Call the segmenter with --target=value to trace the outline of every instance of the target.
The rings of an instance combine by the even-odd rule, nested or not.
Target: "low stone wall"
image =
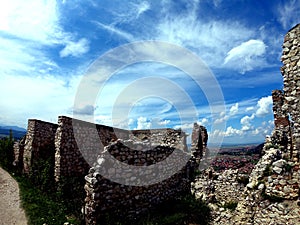
[[[87,194],[85,200],[86,204],[84,209],[87,224],[98,224],[107,212],[120,217],[135,218],[146,212],[154,206],[167,200],[181,196],[184,193],[190,193],[190,185],[192,168],[189,160],[191,156],[184,148],[178,149],[168,146],[170,141],[176,146],[185,146],[181,139],[186,135],[182,132],[169,129],[167,133],[163,132],[157,135],[165,138],[160,139],[161,144],[156,143],[153,149],[153,143],[146,139],[144,141],[130,140],[119,140],[105,147],[106,154],[99,155],[97,162],[90,170],[86,178],[86,182],[85,189]]]

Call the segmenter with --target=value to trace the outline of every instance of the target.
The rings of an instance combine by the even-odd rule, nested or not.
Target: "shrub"
[[[13,149],[14,141],[12,131],[10,131],[10,136],[2,139],[0,139],[0,165],[5,169],[9,171],[13,169],[12,164],[14,160],[14,154]]]
[[[226,202],[223,206],[223,208],[228,209],[232,211],[234,211],[236,208],[238,204],[239,203],[232,201],[228,201],[230,202]]]

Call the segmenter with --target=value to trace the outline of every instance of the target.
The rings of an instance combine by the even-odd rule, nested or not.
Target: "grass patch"
[[[15,179],[18,181],[20,190],[20,195],[22,203],[22,207],[23,207],[26,213],[28,220],[28,224],[31,225],[43,224],[45,223],[48,225],[55,225],[62,224],[65,222],[71,222],[74,224],[80,224],[80,220],[76,219],[67,219],[73,214],[63,202],[60,198],[56,193],[46,193],[35,187],[31,182],[31,181],[24,177],[20,176],[15,176]]]
[[[171,200],[161,204],[156,207],[147,214],[141,218],[137,220],[130,220],[124,221],[124,219],[116,217],[116,214],[108,215],[103,219],[99,225],[129,225],[133,224],[146,225],[179,225],[190,224],[205,225],[209,224],[210,218],[210,210],[208,206],[202,201],[198,200],[192,195],[188,195],[176,200]]]
[[[228,209],[232,211],[234,211],[236,208],[238,204],[238,202],[235,202],[231,201],[229,202],[225,202],[225,204],[223,206],[224,209]]]

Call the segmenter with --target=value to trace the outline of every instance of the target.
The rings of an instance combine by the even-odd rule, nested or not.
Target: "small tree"
[[[14,154],[13,149],[14,141],[13,134],[12,130],[10,130],[9,137],[6,137],[2,139],[0,139],[0,164],[3,168],[7,170],[11,170],[12,169],[12,165],[14,158]]]

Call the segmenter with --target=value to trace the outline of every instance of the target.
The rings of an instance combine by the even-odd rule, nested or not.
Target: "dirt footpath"
[[[1,168],[0,169],[0,225],[27,225],[27,221],[26,219],[24,210],[20,208],[20,204],[19,191],[18,184],[6,171]]]

